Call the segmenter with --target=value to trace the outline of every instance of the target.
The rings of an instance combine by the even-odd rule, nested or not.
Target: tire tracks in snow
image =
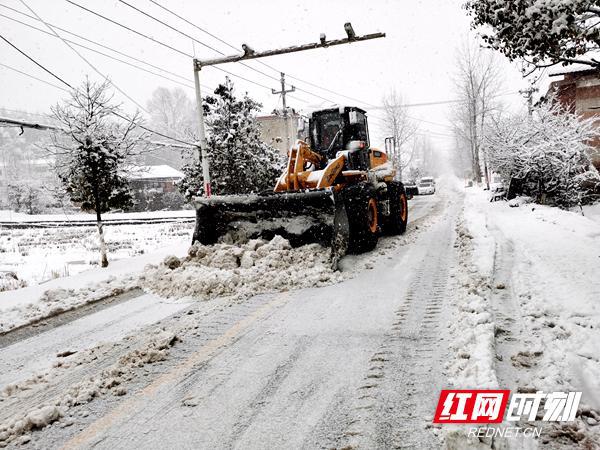
[[[395,320],[391,329],[387,332],[379,349],[370,357],[370,366],[354,400],[354,409],[344,434],[343,448],[394,448],[427,449],[439,447],[440,441],[431,424],[439,390],[445,386],[446,378],[442,371],[443,363],[448,354],[444,335],[445,321],[448,317],[447,309],[449,266],[453,260],[453,224],[456,219],[456,205],[451,205],[450,217],[439,224],[430,238],[440,244],[430,246],[424,257],[416,267],[415,274],[403,303],[395,312]]]
[[[488,222],[487,227],[495,239],[494,267],[491,292],[491,303],[496,323],[495,333],[497,362],[496,369],[499,385],[503,388],[508,388],[513,392],[560,391],[573,390],[568,367],[553,368],[553,372],[560,371],[560,375],[547,372],[547,365],[557,363],[546,359],[545,351],[551,351],[549,345],[561,345],[562,340],[569,338],[569,332],[560,326],[560,319],[542,311],[525,311],[523,306],[532,300],[531,288],[534,282],[526,270],[515,273],[517,261],[514,243],[495,225]],[[544,411],[538,412],[538,420],[530,422],[521,421],[516,424],[522,427],[536,427],[542,429],[542,434],[537,443],[538,448],[557,450],[576,448],[588,449],[598,445],[598,431],[591,429],[581,416],[582,411],[581,406],[575,423],[556,423],[542,422],[540,414]],[[553,339],[550,341],[542,335],[542,328],[550,328],[555,330]],[[598,411],[586,411],[587,417],[597,417]]]
[[[4,332],[0,333],[0,349],[45,332],[72,322],[82,317],[101,311],[105,309],[131,300],[144,294],[140,288],[134,288],[117,295],[113,294],[96,299],[73,308],[56,313],[52,315],[39,318],[34,321],[8,330]]]

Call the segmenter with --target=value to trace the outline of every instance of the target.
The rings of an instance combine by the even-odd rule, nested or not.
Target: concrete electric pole
[[[284,123],[286,136],[286,147],[288,151],[291,147],[289,122],[289,117],[287,105],[286,100],[286,94],[295,91],[295,87],[293,86],[288,90],[286,90],[285,85],[285,75],[282,71],[280,80],[281,84],[281,89],[279,92],[272,88],[272,94],[281,94],[282,98],[283,110]]]
[[[211,195],[210,168],[210,164],[208,160],[205,127],[203,113],[202,99],[200,87],[199,74],[203,67],[235,62],[251,59],[256,59],[271,56],[322,48],[385,37],[385,33],[376,33],[360,36],[356,35],[350,23],[345,23],[344,28],[348,38],[327,41],[325,34],[321,33],[319,42],[287,47],[278,49],[256,52],[246,44],[242,44],[243,54],[229,56],[206,60],[193,59],[194,75],[198,116],[198,128],[199,142],[197,146],[201,157],[203,178],[204,182],[204,195],[208,197]],[[283,81],[282,76],[282,90],[285,91]],[[284,111],[286,107],[284,103]]]

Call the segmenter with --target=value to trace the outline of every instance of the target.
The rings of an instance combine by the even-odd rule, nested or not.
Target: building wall
[[[259,116],[257,119],[261,127],[261,137],[264,142],[278,149],[282,154],[286,155],[289,149],[287,144],[286,135],[286,129],[284,117],[277,115],[270,115],[268,116]],[[296,114],[292,114],[288,117],[290,137],[290,147],[294,143],[298,135],[298,124],[299,116]]]
[[[180,180],[158,178],[156,179],[134,179],[130,181],[131,187],[134,191],[142,191],[146,192],[150,190],[155,190],[164,193],[169,192],[173,192],[177,190],[176,182]]]
[[[564,74],[563,80],[552,82],[548,91],[555,93],[559,102],[570,112],[579,114],[583,117],[588,118],[594,117],[599,119],[597,123],[600,128],[600,71],[586,71]],[[600,139],[596,139],[590,143],[596,149],[590,153],[590,157],[594,166],[600,170]]]

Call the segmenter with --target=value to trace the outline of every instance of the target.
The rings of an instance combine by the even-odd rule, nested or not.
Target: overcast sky
[[[278,88],[279,71],[285,72],[297,90],[288,101],[288,105],[302,111],[335,103],[354,104],[359,102],[336,94],[342,94],[372,105],[379,105],[384,94],[392,88],[401,93],[408,104],[449,100],[454,98],[452,75],[454,71],[456,47],[474,36],[469,34],[469,19],[461,8],[461,0],[386,1],[330,0],[287,1],[283,0],[242,1],[238,0],[155,0],[236,48],[247,42],[256,50],[318,41],[319,33],[326,33],[328,39],[345,37],[343,23],[350,21],[358,35],[380,31],[387,33],[387,38],[263,59],[269,68],[255,61],[245,62],[264,75],[235,63],[220,67],[266,87],[232,77],[240,93],[247,92],[262,103],[267,114],[280,104],[278,96],[271,94],[270,88]],[[112,24],[63,0],[24,0],[45,21],[184,77],[179,79],[137,62],[131,62],[193,87],[192,64],[190,58]],[[0,16],[1,34],[73,86],[79,84],[86,74],[95,79],[101,79],[90,66],[58,39]],[[217,53],[156,22],[116,0],[72,0],[77,3],[117,21],[183,52],[200,58],[215,57]],[[0,107],[44,113],[66,93],[0,66]],[[193,90],[76,46],[91,63],[143,107],[155,88],[181,86],[192,98]],[[448,148],[451,144],[448,119],[452,104],[410,108],[411,116],[420,120],[420,132],[429,136],[438,148]],[[175,17],[148,0],[126,0],[131,4],[225,54],[237,53],[232,48]],[[55,84],[61,84],[4,42],[0,42],[2,63]],[[512,93],[528,86],[516,68],[506,63],[505,92]],[[224,79],[225,73],[215,68],[205,68],[201,74],[202,84],[212,88]],[[380,144],[384,136],[378,126],[381,111],[366,106],[369,111],[373,143]],[[43,24],[1,6],[0,13],[47,31]],[[64,37],[122,59],[126,58],[57,30]],[[31,14],[20,0],[1,0],[2,5]],[[515,108],[524,102],[521,96],[508,94],[502,98]],[[117,93],[129,112],[136,108],[133,102]]]

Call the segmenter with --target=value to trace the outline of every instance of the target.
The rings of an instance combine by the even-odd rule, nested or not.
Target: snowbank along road
[[[410,201],[411,224],[405,236],[382,239],[377,249],[366,255],[346,257],[339,283],[240,298],[219,296],[203,302],[189,297],[166,299],[141,291],[69,321],[46,322],[39,332],[34,327],[12,339],[0,336],[0,386],[0,446],[43,448],[400,448],[432,449],[447,445],[443,431],[431,423],[440,389],[452,386],[452,361],[455,357],[454,304],[457,288],[455,275],[460,268],[457,227],[462,219],[463,192],[448,188],[447,192]],[[498,260],[497,283],[502,281],[509,260]],[[502,321],[505,306],[500,300],[497,313]],[[504,340],[498,351],[511,353],[502,345],[511,345]],[[503,379],[507,376],[502,365],[498,372]]]

